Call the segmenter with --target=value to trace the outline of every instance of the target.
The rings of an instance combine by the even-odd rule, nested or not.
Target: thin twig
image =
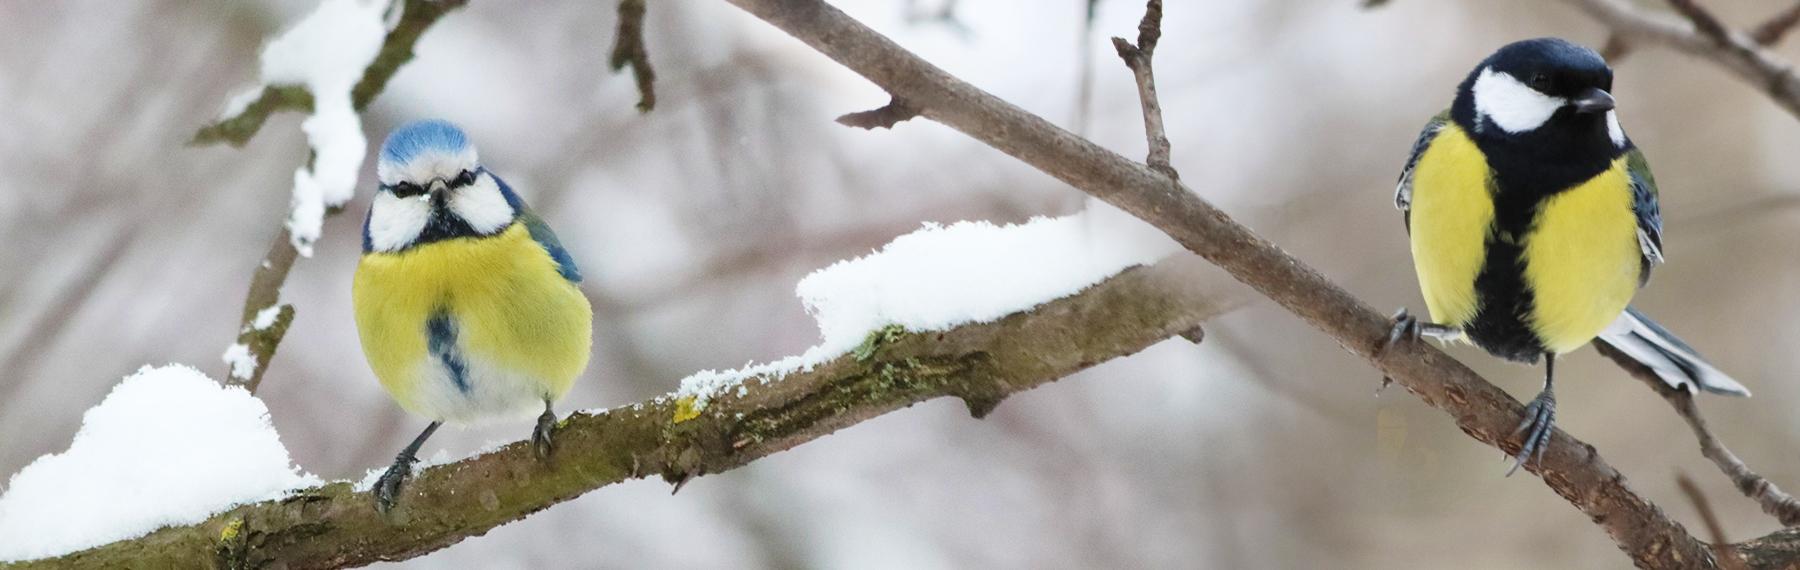
[[[1722,46],[1727,46],[1731,44],[1730,33],[1725,25],[1708,10],[1701,6],[1694,0],[1668,0],[1669,4],[1677,11],[1693,23],[1698,31]]]
[[[1610,33],[1607,37],[1600,50],[1601,57],[1612,65],[1617,65],[1625,59],[1631,52],[1631,46],[1622,34]]]
[[[1138,41],[1135,46],[1123,38],[1113,37],[1112,41],[1118,54],[1134,74],[1139,93],[1149,150],[1146,162],[1150,168],[1173,179],[1179,179],[1179,175],[1170,163],[1171,147],[1164,128],[1162,112],[1156,90],[1152,62],[1154,51],[1161,35],[1162,0],[1148,0],[1145,13],[1139,25]]]
[[[1785,526],[1800,526],[1800,502],[1764,477],[1750,469],[1721,441],[1713,434],[1695,403],[1693,394],[1670,386],[1659,378],[1654,371],[1604,342],[1596,342],[1596,349],[1634,377],[1645,383],[1665,399],[1688,424],[1697,439],[1703,455],[1714,463],[1737,487],[1744,495],[1757,503],[1764,512],[1774,517]]]
[[[1780,42],[1786,35],[1800,23],[1800,2],[1794,2],[1787,8],[1778,13],[1753,29],[1750,33],[1751,37],[1759,44],[1765,46],[1773,46]]]
[[[384,89],[387,83],[401,67],[413,57],[413,48],[423,33],[446,14],[465,5],[468,0],[404,0],[400,22],[386,34],[381,48],[352,91],[352,101],[356,110],[361,111]],[[253,137],[270,116],[279,111],[313,112],[313,96],[304,87],[295,85],[271,85],[264,87],[259,97],[235,115],[221,118],[199,129],[190,140],[189,145],[205,145],[223,142],[239,148]]]
[[[918,116],[920,111],[899,97],[891,97],[889,103],[883,106],[872,110],[849,113],[836,118],[837,123],[847,126],[871,130],[875,128],[886,128],[891,129],[894,125]]]
[[[617,10],[618,16],[617,34],[610,58],[610,67],[615,73],[630,65],[635,82],[640,95],[637,109],[644,113],[650,112],[657,102],[654,89],[655,73],[650,63],[644,41],[644,22],[646,10],[645,0],[620,0]]]
[[[1693,504],[1707,530],[1721,567],[1732,570],[1742,569],[1744,562],[1737,557],[1732,544],[1727,539],[1716,513],[1702,491],[1694,481],[1684,473],[1677,475],[1677,484]]]
[[[1084,23],[1077,42],[1078,72],[1077,97],[1075,107],[1076,114],[1073,123],[1073,132],[1086,137],[1092,111],[1094,59],[1091,43],[1096,22],[1099,0],[1086,0]]]
[[[1718,20],[1704,10],[1698,10],[1700,21],[1686,11],[1687,19],[1683,20],[1648,12],[1624,0],[1563,0],[1582,9],[1636,47],[1647,45],[1663,45],[1709,60],[1725,68],[1769,95],[1772,100],[1795,116],[1800,118],[1800,75],[1796,75],[1792,64],[1784,60],[1749,36],[1705,23],[1709,20],[1716,25]],[[1699,8],[1689,0],[1673,0],[1680,7]],[[1703,33],[1702,26],[1712,31]]]
[[[284,224],[253,275],[243,308],[237,343],[246,347],[256,364],[247,376],[242,376],[228,364],[226,384],[241,386],[253,393],[257,390],[279,344],[283,339],[295,315],[294,306],[280,302],[280,291],[298,256],[298,251],[290,238],[290,234]],[[271,316],[265,316],[265,311],[274,310]]]

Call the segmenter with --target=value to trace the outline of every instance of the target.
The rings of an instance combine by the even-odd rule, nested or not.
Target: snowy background
[[[657,480],[613,486],[402,566],[411,568],[1120,566],[1623,567],[1627,562],[1587,519],[1530,477],[1503,478],[1501,453],[1467,439],[1439,413],[1398,392],[1374,399],[1375,373],[1278,308],[1256,303],[1212,323],[1202,347],[1176,340],[1009,400],[982,422],[948,399],[890,414],[733,472],[697,479],[672,498]],[[596,314],[595,361],[563,407],[615,406],[671,391],[691,372],[795,355],[820,341],[793,288],[809,271],[864,254],[925,222],[1016,221],[1079,210],[1082,195],[944,127],[918,120],[876,133],[842,128],[829,119],[887,101],[877,88],[719,0],[653,1],[646,40],[658,74],[659,108],[640,117],[630,78],[604,69],[615,20],[611,2],[476,3],[439,23],[362,122],[372,142],[403,121],[436,115],[462,123],[497,170],[553,224],[583,269]],[[245,149],[181,145],[236,92],[258,80],[258,46],[313,8],[312,2],[0,2],[0,440],[0,478],[68,445],[86,412],[143,364],[190,363],[219,378],[250,274],[282,221],[306,146],[299,114],[278,115]],[[1545,34],[1598,45],[1605,31],[1561,2],[1396,1],[1382,11],[1358,11],[1355,0],[1171,0],[1156,64],[1177,167],[1190,186],[1377,306],[1422,308],[1391,198],[1393,180],[1415,135],[1473,63],[1503,42]],[[1716,431],[1751,465],[1781,484],[1800,487],[1796,385],[1800,269],[1789,252],[1799,240],[1800,123],[1725,72],[1680,55],[1644,48],[1618,66],[1622,123],[1654,163],[1663,192],[1668,262],[1637,302],[1756,392],[1754,400],[1704,399]],[[954,74],[1134,158],[1144,152],[1135,91],[1104,37],[1134,34],[1141,2],[1103,0],[1095,37],[1081,44],[1084,0],[960,1],[959,27],[910,17],[907,0],[854,0],[839,5]],[[299,262],[283,294],[300,312],[259,393],[297,465],[322,478],[355,478],[382,464],[423,425],[387,400],[364,363],[351,320],[349,289],[373,167],[367,162],[350,213],[327,220],[313,258]],[[1774,528],[1698,455],[1690,434],[1660,399],[1587,350],[1561,369],[1559,425],[1597,446],[1642,491],[1693,529],[1698,520],[1673,483],[1678,470],[1697,477],[1736,540]],[[527,435],[528,425],[440,431],[422,455],[463,453]],[[1540,372],[1457,348],[1456,354],[1517,395],[1534,393]],[[1082,52],[1096,61],[1087,125],[1076,126]],[[1738,24],[1760,20],[1768,2],[1717,0],[1718,12]]]

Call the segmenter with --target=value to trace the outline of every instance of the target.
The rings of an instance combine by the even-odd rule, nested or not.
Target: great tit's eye
[[[452,186],[459,187],[468,185],[473,183],[475,176],[472,171],[464,170],[452,181]]]
[[[421,195],[425,193],[424,188],[416,184],[409,182],[401,182],[392,186],[391,190],[396,197],[404,198]]]
[[[1543,92],[1547,92],[1551,87],[1551,79],[1547,74],[1539,72],[1532,75],[1529,81],[1529,86],[1538,91]]]

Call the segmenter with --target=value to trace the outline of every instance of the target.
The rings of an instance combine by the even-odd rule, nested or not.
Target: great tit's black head
[[[1615,102],[1611,94],[1613,75],[1603,58],[1591,49],[1557,38],[1540,38],[1516,42],[1502,47],[1474,69],[1459,89],[1452,114],[1478,136],[1492,139],[1527,138],[1542,142],[1562,142],[1570,144],[1610,143],[1612,147],[1623,148],[1626,143],[1614,111]],[[1560,140],[1543,141],[1551,136]]]

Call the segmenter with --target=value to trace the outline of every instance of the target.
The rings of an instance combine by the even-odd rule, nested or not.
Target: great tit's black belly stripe
[[[1605,170],[1610,165],[1611,155],[1605,150],[1598,152],[1568,149],[1555,158],[1541,154],[1523,155],[1512,149],[1478,142],[1487,157],[1492,173],[1494,216],[1486,241],[1486,256],[1475,286],[1480,305],[1475,316],[1463,329],[1471,341],[1495,356],[1519,362],[1534,363],[1548,350],[1530,324],[1535,310],[1534,294],[1525,277],[1524,247],[1543,203],[1550,197],[1574,187]]]

